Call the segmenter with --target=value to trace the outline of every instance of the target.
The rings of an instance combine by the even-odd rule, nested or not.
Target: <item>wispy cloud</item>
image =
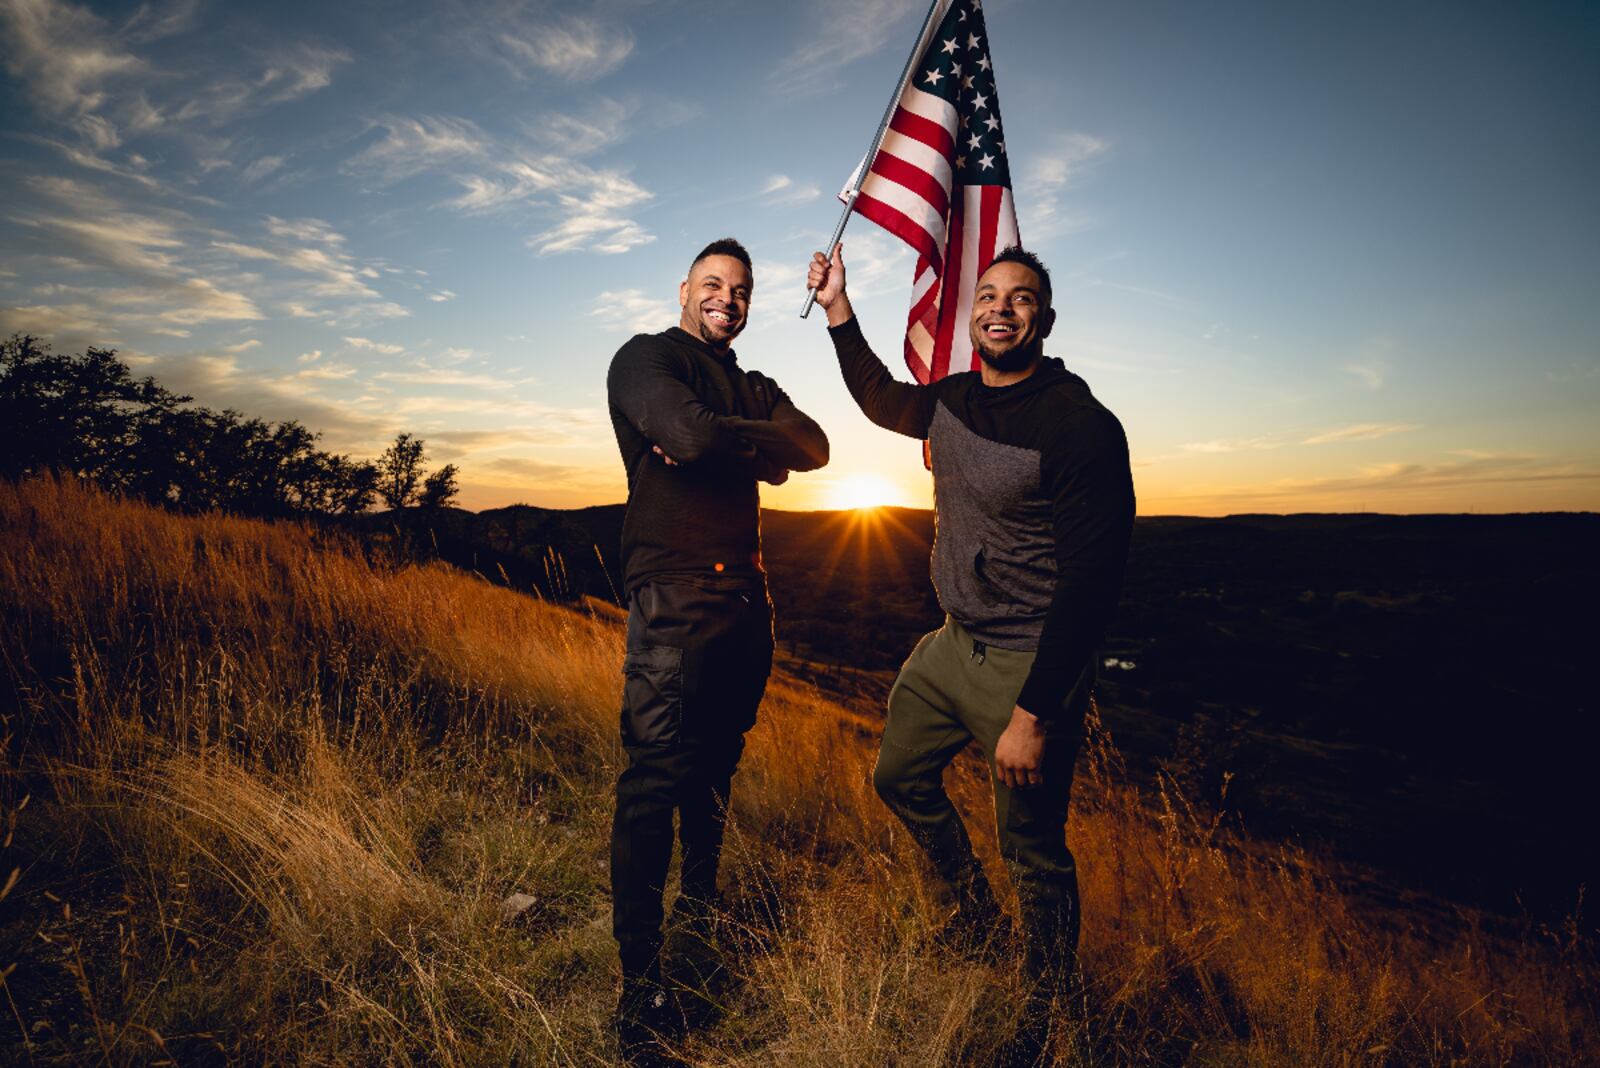
[[[1359,363],[1344,364],[1343,370],[1353,375],[1367,388],[1375,391],[1382,387],[1386,379],[1387,369],[1384,364],[1374,361]]]
[[[171,108],[166,115],[168,122],[211,128],[236,122],[241,116],[302,98],[332,85],[334,70],[353,59],[349,52],[304,43],[279,48],[262,61],[259,72],[249,77],[230,75],[207,82],[186,101]]]
[[[665,299],[649,295],[637,288],[615,291],[604,291],[596,297],[589,313],[604,329],[637,333],[655,333],[676,324],[680,317],[680,310],[676,304]]]
[[[765,330],[779,324],[792,322],[799,302],[805,295],[805,275],[803,264],[783,261],[757,260],[752,268],[755,285],[750,308],[750,330]]]
[[[545,445],[550,444],[550,439],[542,430],[521,428],[501,428],[488,430],[446,429],[432,433],[428,440],[430,451],[439,458],[450,460],[470,452],[484,452],[505,448]]]
[[[116,342],[121,336],[109,327],[100,311],[82,302],[48,305],[0,306],[0,334],[24,333],[68,343],[80,340],[90,344],[106,345]]]
[[[1395,508],[1409,512],[1424,508],[1464,509],[1472,499],[1466,493],[1476,487],[1506,487],[1516,485],[1551,484],[1591,485],[1600,481],[1600,469],[1528,454],[1478,452],[1458,458],[1431,463],[1395,461],[1364,466],[1351,475],[1313,478],[1285,478],[1263,485],[1237,486],[1198,486],[1185,495],[1163,499],[1162,507],[1180,507],[1191,503],[1209,511],[1219,507],[1235,510],[1365,510]]]
[[[1206,454],[1220,454],[1251,450],[1267,450],[1279,448],[1282,443],[1266,438],[1257,437],[1246,439],[1223,439],[1182,444],[1181,448],[1186,452]]]
[[[1027,220],[1026,235],[1031,242],[1082,230],[1093,223],[1085,216],[1072,214],[1063,203],[1068,187],[1110,153],[1110,142],[1088,133],[1073,131],[1054,136],[1040,153],[1033,154],[1024,168],[1017,189],[1018,214]]]
[[[342,246],[347,243],[345,237],[333,229],[331,225],[322,220],[311,218],[288,220],[268,215],[264,221],[264,227],[268,233],[275,237],[333,246]]]
[[[1381,424],[1368,423],[1352,425],[1323,432],[1304,440],[1304,445],[1317,445],[1349,441],[1365,441],[1376,440],[1396,434],[1420,429],[1420,424]]]
[[[296,318],[318,318],[336,324],[364,319],[401,318],[410,314],[410,310],[388,299],[370,283],[382,276],[371,264],[362,264],[349,250],[346,238],[325,221],[313,218],[287,219],[267,215],[263,222],[264,239],[259,245],[233,240],[212,240],[211,249],[235,260],[271,264],[288,273],[277,275],[267,287],[286,304],[287,313]]]
[[[374,126],[383,131],[383,137],[347,161],[346,169],[373,172],[382,181],[390,184],[430,170],[452,168],[477,162],[488,155],[492,142],[477,124],[468,119],[446,116],[421,115],[413,117],[388,115]]]
[[[499,481],[508,478],[521,482],[566,482],[579,471],[576,467],[523,457],[496,457],[479,461],[473,465],[474,475],[480,477],[488,475],[491,481]]]
[[[465,214],[482,214],[529,206],[556,217],[554,224],[528,237],[524,243],[542,255],[581,250],[615,254],[654,241],[654,236],[631,217],[631,210],[651,200],[653,195],[617,170],[592,167],[571,157],[526,146],[504,145],[469,120],[437,116],[387,118],[380,124],[386,135],[347,162],[349,170],[370,172],[388,184],[426,172],[450,174],[460,191],[444,205]]]
[[[351,347],[387,355],[392,355],[404,352],[405,348],[401,345],[377,342],[364,337],[354,336],[344,336],[343,341]]]
[[[347,51],[302,45],[273,57],[256,83],[267,101],[275,103],[297,99],[331,85],[335,68],[351,61],[351,56]]]
[[[914,254],[904,242],[878,229],[862,227],[846,237],[843,252],[851,294],[859,300],[887,291],[902,289],[910,282],[914,265]]]
[[[255,302],[221,272],[202,270],[186,260],[190,233],[199,225],[183,213],[172,211],[140,211],[78,181],[65,178],[39,178],[25,186],[35,201],[8,216],[25,232],[32,231],[51,252],[47,259],[35,255],[26,262],[46,262],[80,277],[108,276],[120,284],[94,286],[77,282],[35,287],[34,292],[51,302],[13,308],[11,318],[26,317],[40,333],[104,342],[136,329],[172,336],[187,336],[188,328],[203,323],[258,320],[264,317]]]
[[[1361,344],[1351,360],[1342,365],[1342,371],[1354,376],[1367,390],[1377,391],[1382,388],[1388,379],[1396,346],[1392,338],[1377,335],[1368,339]]]
[[[876,52],[893,38],[898,40],[904,27],[903,19],[914,10],[921,11],[927,6],[912,0],[811,0],[806,20],[809,25],[826,29],[806,37],[800,45],[774,67],[768,77],[768,83],[773,92],[784,96],[811,95],[832,91],[838,86],[839,73],[846,65]]]
[[[625,216],[585,202],[578,197],[561,197],[562,203],[573,212],[555,226],[527,239],[526,244],[543,255],[584,250],[605,254],[618,254],[655,241],[655,236]]]
[[[441,303],[453,300],[458,295],[449,289],[444,289],[429,295],[428,298],[431,302]]]
[[[174,326],[191,326],[203,323],[259,320],[264,317],[251,299],[241,293],[224,289],[206,278],[189,277],[143,286],[108,287],[98,288],[60,285],[48,288],[49,295],[70,298],[63,308],[72,309],[87,320],[106,321],[172,335]],[[185,331],[174,336],[188,336]]]
[[[257,158],[240,171],[240,180],[248,185],[258,182],[276,172],[286,163],[286,157],[279,155],[266,155]]]
[[[174,391],[194,397],[198,403],[215,408],[232,408],[269,420],[296,420],[323,434],[326,446],[373,456],[404,425],[402,420],[380,409],[364,409],[343,399],[357,375],[336,364],[327,369],[315,361],[307,361],[297,368],[278,370],[245,366],[235,354],[219,354],[203,350],[160,354],[125,352],[121,355],[141,374],[149,374]]]
[[[200,5],[191,0],[141,5],[119,20],[65,0],[0,0],[0,29],[6,44],[3,61],[46,123],[24,136],[55,148],[73,165],[121,178],[170,196],[198,199],[185,176],[173,173],[186,162],[203,176],[220,167],[240,165],[245,183],[260,181],[282,166],[283,158],[258,154],[249,162],[229,159],[233,132],[218,137],[216,128],[235,125],[241,116],[314,93],[332,83],[334,69],[352,59],[348,53],[310,43],[274,42],[259,50],[231,48],[222,62],[191,53],[189,62],[163,67],[144,54],[154,42],[189,28]],[[169,139],[156,152],[135,143],[157,133]]]
[[[608,74],[618,68],[632,52],[634,44],[632,35],[626,28],[594,16],[568,15],[545,20],[538,25],[514,32],[502,32],[498,39],[514,69],[522,70],[529,67],[571,81],[590,81]]]
[[[172,252],[185,246],[178,229],[192,221],[179,214],[134,211],[104,193],[74,179],[53,177],[34,179],[29,185],[48,206],[33,211],[23,210],[11,215],[12,221],[44,232],[57,244],[86,263],[166,276],[177,268]]]
[[[105,100],[104,85],[113,78],[143,70],[146,64],[115,40],[114,33],[104,20],[87,9],[52,0],[0,0],[0,21],[6,28],[5,66],[46,111],[76,120],[91,142],[116,141],[107,121],[91,115]]]
[[[821,195],[821,189],[813,183],[800,184],[787,175],[776,174],[767,179],[760,191],[759,196],[765,203],[774,205],[806,203],[818,199]]]
[[[128,300],[149,305],[170,304],[176,298],[180,305],[157,313],[160,319],[171,322],[190,324],[219,321],[258,320],[265,318],[252,301],[242,293],[228,291],[203,278],[190,278],[161,289],[146,291],[108,291],[114,301]]]
[[[526,122],[524,128],[530,138],[550,151],[572,157],[586,156],[621,142],[628,136],[640,107],[636,99],[620,100],[602,97],[592,101],[579,113],[549,112]],[[653,103],[651,117],[658,117]]]

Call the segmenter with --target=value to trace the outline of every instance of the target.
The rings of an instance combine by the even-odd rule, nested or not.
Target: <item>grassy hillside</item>
[[[367,557],[355,544],[294,525],[176,516],[49,481],[0,485],[0,881],[0,1058],[16,1063],[604,1064],[611,1058],[605,1024],[617,983],[605,888],[610,789],[621,758],[615,732],[622,631],[613,613],[548,605],[440,565],[413,567]],[[1078,774],[1070,836],[1083,873],[1085,997],[1063,1020],[1062,1064],[1432,1065],[1596,1062],[1596,974],[1587,928],[1492,930],[1472,912],[1357,914],[1331,870],[1300,854],[1229,839],[1165,784],[1131,782],[1109,737],[1095,729]],[[1018,986],[1014,972],[941,960],[922,946],[944,906],[868,785],[876,725],[783,676],[775,679],[737,781],[727,862],[742,890],[726,903],[735,974],[714,1028],[684,1051],[705,1065],[981,1065],[1001,1037]],[[976,761],[961,761],[950,779],[971,820],[987,824],[987,792]],[[501,919],[500,902],[514,891],[537,899],[515,922]]]

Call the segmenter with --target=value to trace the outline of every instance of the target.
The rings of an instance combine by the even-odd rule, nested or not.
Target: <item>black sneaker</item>
[[[683,1011],[672,991],[653,981],[625,978],[614,1021],[620,1060],[631,1068],[680,1068],[687,1063],[670,1051],[666,1044],[682,1037],[686,1030]]]

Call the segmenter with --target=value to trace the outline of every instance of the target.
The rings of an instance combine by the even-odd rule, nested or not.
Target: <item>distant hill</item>
[[[1594,835],[1575,841],[1556,814],[1594,811],[1586,787],[1596,705],[1587,673],[1596,632],[1590,613],[1600,597],[1600,517],[1592,514],[1390,516],[1365,514],[1141,518],[1136,525],[1122,604],[1108,636],[1101,690],[1112,726],[1136,763],[1165,768],[1205,795],[1216,796],[1231,772],[1229,807],[1261,834],[1300,835],[1454,896],[1509,906],[1514,891],[1560,909],[1600,868]],[[777,614],[780,651],[821,678],[846,668],[845,684],[878,697],[916,639],[942,618],[927,574],[933,519],[927,510],[889,508],[868,512],[763,512],[764,553]],[[472,513],[450,510],[412,539],[449,561],[544,596],[612,598],[622,582],[617,562],[623,508],[615,505],[568,511],[519,506]],[[1492,841],[1495,864],[1483,864],[1484,841]],[[381,531],[389,520],[368,516],[366,527]]]

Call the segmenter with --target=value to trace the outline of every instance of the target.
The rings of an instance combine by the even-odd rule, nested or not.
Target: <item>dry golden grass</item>
[[[17,1063],[601,1064],[612,1059],[605,1024],[617,986],[604,872],[611,786],[621,758],[615,731],[622,635],[613,615],[548,605],[439,566],[395,566],[325,533],[214,516],[179,517],[63,483],[0,484],[0,646],[3,650],[0,911],[0,1055]],[[1600,1061],[1593,956],[1583,928],[1506,930],[1465,911],[1419,920],[1361,914],[1314,859],[1233,839],[1161,784],[1132,784],[1104,732],[1095,731],[1081,767],[1070,834],[1083,878],[1085,994],[1059,1018],[1061,1064],[1348,1065],[1584,1064]],[[1014,972],[939,959],[922,946],[942,907],[905,838],[870,792],[874,724],[776,677],[737,781],[728,852],[728,943],[740,950],[718,1023],[684,1052],[704,1065],[984,1065],[1006,1032],[1019,985]],[[989,821],[987,789],[975,762],[961,761],[950,785],[976,827]],[[538,900],[515,924],[500,919],[499,901],[515,890]]]

